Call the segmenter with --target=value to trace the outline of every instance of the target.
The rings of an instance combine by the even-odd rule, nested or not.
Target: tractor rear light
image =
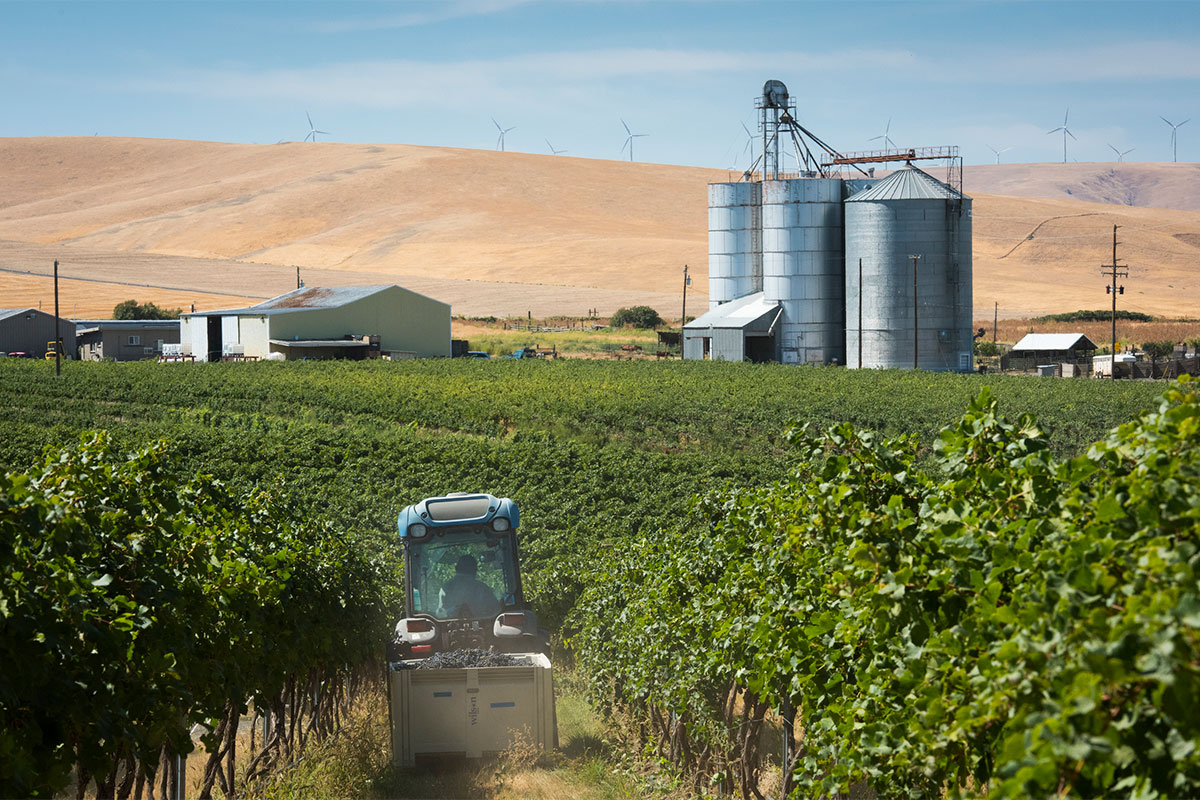
[[[425,655],[430,653],[432,649],[432,645],[429,645],[413,645],[411,648],[411,652],[415,655]]]
[[[502,626],[518,628],[523,627],[524,621],[524,614],[520,613],[505,613],[500,616],[500,623]]]
[[[406,628],[409,633],[420,633],[429,632],[434,629],[432,621],[425,619],[410,619],[406,621]]]

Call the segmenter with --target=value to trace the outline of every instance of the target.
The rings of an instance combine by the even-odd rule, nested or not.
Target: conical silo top
[[[921,199],[970,199],[943,182],[910,164],[906,164],[879,182],[850,197],[846,202]]]

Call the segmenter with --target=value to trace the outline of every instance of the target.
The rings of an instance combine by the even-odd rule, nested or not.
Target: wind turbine
[[[515,129],[515,126],[507,128],[502,128],[498,122],[493,118],[490,118],[499,132],[497,143],[497,149],[503,152],[505,149],[504,142],[504,138],[507,132]]]
[[[876,137],[872,137],[867,141],[874,141],[883,139],[885,148],[891,149],[895,147],[894,142],[889,138],[891,118],[889,116],[885,129],[885,133]]]
[[[1068,107],[1064,116],[1064,121],[1063,125],[1048,132],[1048,135],[1062,131],[1064,136],[1064,156],[1063,163],[1067,163],[1067,137],[1077,140],[1073,133],[1071,133],[1068,127],[1069,107]]]
[[[755,139],[754,135],[749,130],[745,123],[741,121],[741,125],[747,137],[746,145],[743,149],[742,155],[743,159],[748,153],[753,158],[753,151],[752,149]]]
[[[1186,124],[1191,119],[1189,118],[1178,124],[1172,123],[1164,117],[1160,116],[1160,118],[1172,128],[1171,141],[1173,156],[1173,162],[1176,162],[1177,158],[1176,141],[1177,140],[1176,133],[1178,128]]]
[[[552,155],[556,155],[568,152],[567,150],[561,150],[555,149],[548,139],[545,139],[546,143]]]
[[[988,149],[994,153],[996,157],[996,164],[999,165],[1000,163],[1000,158],[1001,154],[1010,150],[1013,149],[1011,146],[998,150],[994,148],[987,144]]]
[[[1108,145],[1114,152],[1118,157],[1118,163],[1123,162],[1123,156],[1131,152],[1137,148],[1131,148],[1125,151],[1121,151],[1116,148],[1109,143]]]
[[[634,161],[633,154],[633,140],[636,138],[645,137],[649,134],[633,134],[629,127],[622,118],[621,121],[627,133],[627,138],[621,150],[622,154],[627,146],[628,147],[630,156],[630,161]]]
[[[306,110],[306,116],[310,129],[309,133],[305,137],[304,141],[308,141],[310,140],[315,143],[317,134],[330,135],[328,132],[316,129],[312,122],[311,117]]]

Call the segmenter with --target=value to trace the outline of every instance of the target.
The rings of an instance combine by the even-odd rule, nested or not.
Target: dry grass
[[[580,695],[569,689],[559,690],[557,704],[562,750],[548,754],[539,751],[528,734],[517,734],[510,748],[493,759],[476,762],[448,763],[437,769],[399,770],[392,768],[387,711],[381,696],[362,708],[339,737],[309,749],[303,760],[268,784],[255,788],[244,796],[249,800],[276,800],[315,797],[337,800],[355,798],[486,798],[490,800],[522,800],[526,798],[580,798],[584,800],[614,800],[647,796],[646,785],[614,768],[612,754],[601,738],[608,731]]]
[[[1028,333],[1083,333],[1099,346],[1105,348],[1111,346],[1111,322],[1090,321],[1086,322],[1039,322],[1029,318],[1021,319],[1001,319],[996,327],[998,343],[1013,345]],[[1147,322],[1117,320],[1117,335],[1122,347],[1133,344],[1139,346],[1147,342],[1178,341],[1200,338],[1200,320],[1180,321],[1167,320]],[[976,329],[983,327],[986,331],[985,340],[992,341],[992,320],[977,320],[974,324]]]
[[[258,145],[91,137],[0,140],[0,162],[6,178],[0,217],[0,267],[46,271],[57,257],[70,277],[100,281],[73,287],[65,306],[94,317],[131,295],[119,282],[153,284],[135,297],[167,306],[196,304],[202,310],[238,305],[217,292],[248,298],[273,296],[294,286],[297,264],[309,285],[397,283],[452,304],[455,313],[474,315],[584,315],[590,307],[609,313],[621,306],[647,304],[672,317],[678,313],[682,264],[690,264],[696,277],[688,302],[697,312],[706,308],[707,221],[705,184],[732,179],[726,171],[539,155],[399,145],[309,144]],[[1076,197],[1171,204],[1181,208],[1200,206],[1195,164],[1125,164],[1116,181],[1102,165],[1017,165],[971,169],[968,190],[1053,195],[1053,200],[977,193],[974,205],[974,294],[978,317],[989,317],[995,300],[1003,316],[1014,318],[1103,304],[1098,266],[1110,257],[1112,224],[1123,225],[1121,258],[1133,266],[1124,306],[1155,315],[1186,315],[1200,306],[1195,266],[1200,254],[1200,212],[1081,202]],[[0,305],[50,300],[10,273],[0,272]]]
[[[502,356],[522,347],[554,348],[564,356],[604,356],[619,352],[622,345],[636,345],[642,348],[642,354],[653,357],[659,347],[655,330],[611,329],[594,330],[577,328],[563,332],[543,332],[506,328],[503,322],[487,323],[453,320],[452,333],[455,338],[469,340],[471,349],[490,353],[493,357]],[[549,325],[558,326],[558,322],[550,322]]]

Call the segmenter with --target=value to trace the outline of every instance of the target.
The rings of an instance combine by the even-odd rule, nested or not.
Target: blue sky
[[[1004,161],[1062,161],[1062,135],[1049,135],[1070,107],[1071,160],[1114,161],[1111,145],[1130,152],[1127,161],[1170,161],[1170,128],[1160,119],[1194,119],[1178,131],[1179,161],[1200,160],[1200,2],[694,2],[459,0],[381,3],[271,2],[0,2],[0,136],[136,136],[267,143],[302,139],[308,131],[305,113],[334,141],[403,143],[491,149],[497,145],[492,117],[508,128],[507,150],[547,153],[547,140],[574,156],[621,159],[623,117],[636,134],[636,160],[723,168],[747,166],[741,122],[754,129],[753,100],[768,77],[785,81],[798,105],[797,119],[841,151],[868,149],[891,118],[890,137],[901,146],[959,144],[967,163],[994,163],[989,146],[1006,149]]]

